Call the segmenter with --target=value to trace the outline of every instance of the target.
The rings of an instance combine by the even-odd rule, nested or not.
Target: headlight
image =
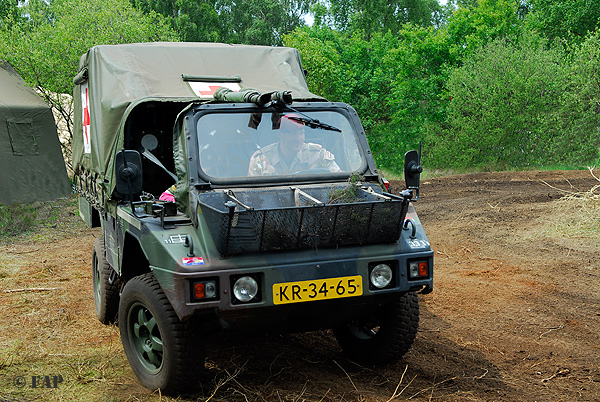
[[[427,278],[429,275],[428,263],[425,261],[413,261],[409,263],[409,278],[412,279]]]
[[[255,279],[249,276],[243,276],[235,281],[233,288],[233,292],[236,299],[242,302],[246,302],[250,301],[255,298],[258,292],[258,284]]]
[[[379,264],[374,267],[371,272],[370,277],[371,284],[377,288],[382,289],[388,286],[391,282],[393,277],[392,270],[390,266],[386,264]]]

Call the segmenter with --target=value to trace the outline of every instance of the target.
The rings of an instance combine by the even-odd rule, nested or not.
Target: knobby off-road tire
[[[153,274],[148,273],[136,277],[127,282],[122,292],[119,313],[119,327],[123,346],[130,365],[142,385],[152,390],[161,389],[161,391],[170,394],[192,393],[199,388],[204,365],[204,346],[197,320],[180,321]]]
[[[116,277],[115,281],[111,284],[109,280],[112,270],[106,258],[106,251],[103,237],[102,236],[95,239],[92,257],[92,273],[93,287],[96,315],[100,322],[104,324],[109,324],[116,321],[119,305],[119,294],[121,286],[121,281]]]
[[[343,350],[351,359],[361,363],[370,364],[386,364],[400,359],[411,347],[418,331],[419,317],[419,306],[418,297],[415,291],[398,296],[396,300],[380,308],[376,311],[366,316],[351,321],[333,330],[339,344]]]

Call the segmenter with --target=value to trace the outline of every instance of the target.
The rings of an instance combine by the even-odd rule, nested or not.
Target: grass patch
[[[77,213],[77,199],[75,195],[70,197],[44,202],[36,202],[25,204],[0,205],[0,243],[5,243],[14,241],[16,237],[29,236],[38,240],[42,240],[57,229],[69,229],[82,226],[81,221],[72,219]]]
[[[4,237],[17,235],[30,231],[35,226],[38,221],[38,209],[36,204],[13,204],[11,205],[0,205],[0,236]]]
[[[433,178],[462,174],[478,173],[485,172],[491,172],[496,170],[483,168],[484,167],[476,168],[471,167],[446,169],[440,168],[430,168],[425,163],[421,177],[421,181]],[[505,171],[548,171],[571,170],[586,170],[588,167],[580,166],[574,166],[559,164],[554,165],[542,166],[526,168],[502,170]],[[384,169],[379,169],[381,176],[382,176],[389,180],[404,180],[404,174],[402,170],[395,171]]]
[[[555,210],[551,217],[548,217],[548,222],[546,232],[554,237],[571,238],[584,238],[597,239],[600,232],[600,179],[594,171],[594,168],[589,168],[591,174],[599,183],[587,191],[581,192],[575,192],[562,190],[565,194],[561,199],[556,202]]]

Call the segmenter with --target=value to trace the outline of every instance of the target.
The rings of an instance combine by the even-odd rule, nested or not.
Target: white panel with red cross
[[[188,82],[195,95],[203,99],[212,99],[214,94],[219,87],[224,87],[236,92],[240,90],[240,84],[233,82],[198,82],[194,81],[192,82]]]

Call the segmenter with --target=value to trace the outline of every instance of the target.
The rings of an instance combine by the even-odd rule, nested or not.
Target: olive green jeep
[[[133,371],[144,386],[173,393],[192,392],[200,385],[204,362],[203,337],[217,331],[285,332],[331,329],[344,352],[353,360],[370,364],[391,362],[405,355],[416,337],[419,319],[418,292],[427,293],[433,289],[433,253],[413,205],[419,192],[420,152],[410,151],[405,156],[406,189],[394,196],[377,170],[356,111],[347,104],[330,102],[308,91],[298,51],[292,48],[192,43],[155,43],[96,46],[82,56],[74,90],[76,111],[73,159],[81,218],[90,226],[103,228],[93,248],[92,271],[96,314],[104,324],[118,322],[124,349]]]

